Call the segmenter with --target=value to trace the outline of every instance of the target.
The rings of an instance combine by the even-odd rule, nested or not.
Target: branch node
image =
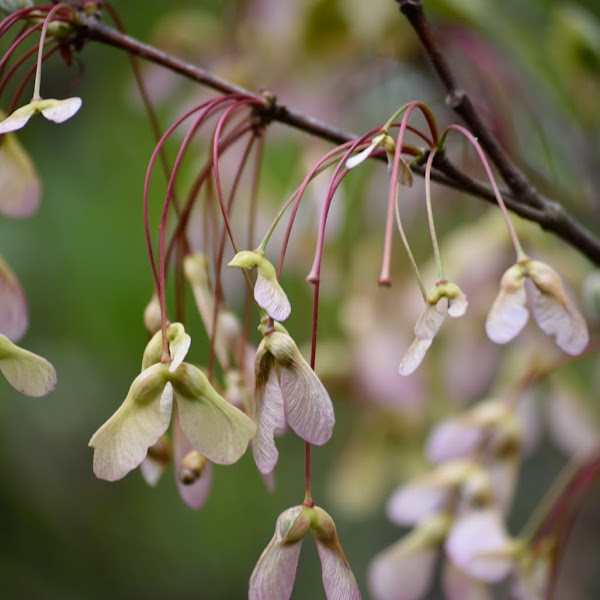
[[[254,121],[253,125],[256,133],[260,134],[272,121],[276,119],[279,111],[275,94],[268,90],[264,89],[259,92],[265,104],[261,105],[256,105],[253,110]]]
[[[564,209],[560,203],[547,199],[545,204],[543,207],[544,216],[544,220],[546,223],[559,224],[565,219],[565,213]]]
[[[423,11],[422,0],[396,0],[399,6],[400,11],[406,15],[407,13],[417,11]]]
[[[446,97],[445,100],[446,105],[452,109],[456,110],[464,103],[466,96],[465,90],[460,89],[455,89],[450,91]]]

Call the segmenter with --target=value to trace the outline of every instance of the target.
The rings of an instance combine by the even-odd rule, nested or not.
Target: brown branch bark
[[[417,34],[439,78],[447,90],[446,104],[456,112],[469,127],[498,169],[502,177],[515,196],[520,200],[537,207],[542,207],[543,203],[537,192],[485,124],[466,93],[460,86],[451,67],[447,61],[434,36],[424,13],[422,0],[396,0],[401,10]]]
[[[515,213],[538,224],[544,229],[553,233],[578,250],[596,264],[600,266],[600,240],[572,216],[558,203],[554,202],[537,192],[495,139],[481,119],[466,94],[458,86],[453,73],[437,45],[425,18],[420,0],[396,0],[419,36],[440,78],[448,91],[448,102],[467,124],[498,169],[509,189],[501,191],[507,207]],[[155,63],[223,94],[243,94],[262,101],[264,105],[261,115],[266,122],[278,122],[337,145],[355,139],[356,135],[342,131],[264,96],[247,90],[222,79],[193,64],[187,63],[103,24],[95,18],[81,13],[78,18],[79,36],[82,40],[91,40],[112,46]],[[475,180],[454,166],[442,153],[435,156],[432,179],[442,184],[493,203],[495,200],[490,187]],[[423,170],[418,167],[414,170],[422,176]]]
[[[538,192],[504,149],[484,122],[466,93],[459,85],[458,80],[440,48],[433,34],[424,12],[422,0],[396,0],[401,11],[415,31],[437,74],[447,91],[446,103],[461,117],[492,161],[511,192],[511,199],[505,198],[507,206],[514,212],[528,219],[536,222],[544,229],[554,233],[577,248],[596,264],[600,264],[599,245],[598,237],[580,223],[560,205]],[[455,181],[460,181],[464,175],[450,164],[437,164],[438,169]]]

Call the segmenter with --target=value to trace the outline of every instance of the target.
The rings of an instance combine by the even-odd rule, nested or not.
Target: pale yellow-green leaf
[[[141,372],[133,382],[124,402],[114,414],[91,438],[89,445],[95,449],[93,467],[96,477],[110,481],[118,480],[140,464],[146,456],[149,447],[154,445],[168,428],[172,413],[173,393],[171,384],[167,382],[168,373],[167,366],[158,363]]]
[[[185,362],[170,376],[177,396],[177,403],[181,427],[185,435],[196,450],[217,464],[231,464],[237,461],[244,453],[251,439],[256,434],[256,425],[248,416],[222,398],[212,386],[202,371],[196,367]]]
[[[57,383],[56,371],[49,361],[44,358],[14,344],[5,335],[0,335],[0,370],[11,385],[20,392],[26,395],[34,397],[41,397],[53,391]]]

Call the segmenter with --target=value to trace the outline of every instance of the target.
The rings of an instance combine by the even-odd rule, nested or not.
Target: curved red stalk
[[[320,281],[314,282],[313,303],[313,317],[312,322],[311,349],[310,366],[314,371],[316,359],[317,333],[318,329],[318,313],[319,299]],[[304,504],[311,507],[314,506],[312,497],[311,480],[311,446],[309,442],[306,442],[305,447],[305,497]]]
[[[416,135],[420,138],[426,143],[428,147],[432,147],[435,145],[432,139],[427,136],[421,131],[417,128],[413,126],[407,124],[405,129]],[[390,128],[400,128],[400,123],[394,123]],[[405,150],[403,147],[403,153]]]
[[[387,286],[391,286],[391,261],[392,237],[394,226],[394,210],[399,183],[398,178],[399,165],[403,148],[403,141],[406,129],[408,128],[408,120],[415,108],[419,108],[426,119],[431,130],[434,146],[438,144],[438,135],[437,128],[426,107],[422,102],[413,102],[407,108],[401,121],[397,138],[391,175],[391,182],[389,190],[386,220],[384,239],[384,246],[381,269],[378,281],[379,285]]]
[[[175,245],[178,239],[183,235],[200,189],[205,182],[210,181],[208,178],[212,171],[213,158],[211,153],[202,169],[196,178],[188,193],[186,203],[181,211],[171,239],[167,248],[166,255],[166,262],[168,263],[172,254]],[[253,126],[247,123],[230,133],[221,143],[221,155],[226,150],[246,133],[251,130]],[[211,113],[217,110],[212,108]]]
[[[311,169],[306,176],[302,183],[297,189],[291,197],[296,195],[283,239],[277,271],[277,275],[279,278],[282,268],[284,259],[296,214],[298,210],[300,202],[308,185],[322,165],[333,156],[339,153],[342,148],[350,148],[350,153],[354,150],[369,137],[380,129],[374,129],[357,139],[343,144],[331,150],[320,159]]]
[[[574,473],[567,484],[563,493],[538,527],[532,537],[533,543],[541,541],[550,536],[556,539],[556,547],[553,553],[550,577],[547,584],[548,600],[552,598],[554,586],[558,573],[558,564],[564,549],[574,521],[593,484],[597,482],[600,475],[600,450],[596,450],[594,454]]]
[[[208,378],[211,380],[214,366],[214,349],[217,332],[217,318],[222,298],[221,277],[221,273],[226,237],[226,229],[223,225],[219,239],[219,243],[215,265],[215,279],[214,302],[211,335],[207,373]],[[226,208],[227,214],[230,214],[240,180],[256,138],[253,134],[249,140],[245,148],[233,181]]]
[[[14,25],[21,20],[25,20],[30,17],[32,12],[40,13],[39,18],[44,18],[43,13],[48,12],[54,6],[32,6],[16,11],[8,16],[0,22],[0,36],[3,36]],[[36,28],[41,28],[43,24],[41,21],[40,23],[35,25]]]
[[[347,160],[354,151],[354,147],[350,147],[342,157],[333,173],[325,201],[323,203],[320,216],[317,240],[314,259],[310,272],[306,279],[309,283],[316,283],[320,281],[320,271],[324,246],[326,224],[332,200],[337,189],[345,176],[350,171],[344,167]]]
[[[174,130],[193,114],[203,109],[208,104],[217,102],[213,100],[204,103],[188,111],[178,119],[167,129],[158,142],[150,158],[145,177],[143,195],[143,205],[145,236],[153,277],[157,293],[159,292],[159,279],[156,267],[150,234],[148,214],[148,201],[150,180],[153,169],[162,147]]]
[[[16,50],[27,38],[38,30],[42,28],[42,23],[39,23],[27,29],[17,37],[6,51],[0,60],[0,73],[4,68],[13,55]],[[18,68],[22,62],[31,56],[31,55],[39,50],[39,44],[36,43],[31,49],[27,51],[23,58],[22,56],[6,77],[8,78],[15,68]],[[0,87],[0,94],[6,85],[6,81],[4,81]]]
[[[264,139],[260,129],[257,133],[257,149],[255,153],[255,159],[252,177],[249,211],[247,222],[248,226],[247,233],[247,248],[254,248],[255,229],[260,169],[262,162],[264,147]],[[253,305],[251,291],[246,287],[243,313],[242,334],[240,338],[237,361],[239,370],[243,372],[246,365],[246,346],[250,337],[251,317]]]
[[[476,152],[485,171],[495,196],[498,206],[500,209],[513,244],[516,254],[517,260],[526,257],[511,221],[503,199],[498,188],[492,173],[491,169],[484,152],[475,136],[463,126],[455,124],[450,124],[446,130],[455,130],[462,134],[469,141]]]
[[[143,79],[139,65],[138,58],[134,54],[128,53],[128,56],[137,86],[145,108],[156,143],[160,140],[161,135],[161,131],[157,116]],[[114,23],[117,30],[126,35],[126,29],[118,14],[114,8],[110,3],[106,2],[104,7]],[[171,169],[163,146],[160,153],[160,159],[167,181],[170,176]],[[173,206],[178,214],[179,209],[176,197],[173,197]]]
[[[143,200],[143,213],[146,243],[157,293],[161,309],[161,325],[163,341],[163,362],[168,362],[170,358],[166,333],[167,321],[165,297],[164,282],[164,229],[170,198],[173,188],[178,166],[181,161],[187,140],[189,141],[189,131],[181,147],[169,181],[159,227],[159,269],[156,268],[150,233],[148,211],[149,184],[154,165],[165,142],[180,124],[197,112],[204,109],[204,114],[199,117],[195,124],[197,128],[202,123],[202,119],[211,106],[224,100],[219,98],[204,103],[188,111],[171,125],[165,132],[154,149],[149,162],[144,183]]]
[[[167,322],[166,305],[165,274],[165,234],[166,222],[172,196],[177,175],[185,153],[197,131],[204,122],[207,115],[207,109],[205,109],[203,114],[198,117],[187,132],[180,146],[169,180],[159,226],[159,300],[161,308],[161,326],[163,334],[163,353],[162,362],[168,362],[170,358],[166,333]],[[219,98],[219,104],[231,100],[226,98]],[[232,106],[226,112],[230,111]]]
[[[234,105],[228,108],[220,118],[217,124],[213,138],[213,169],[215,181],[216,192],[225,226],[234,250],[237,254],[237,249],[231,228],[224,201],[220,179],[219,168],[219,142],[222,130],[224,126],[234,113],[242,108],[263,105],[258,100],[250,96],[242,97],[243,99],[236,101]]]

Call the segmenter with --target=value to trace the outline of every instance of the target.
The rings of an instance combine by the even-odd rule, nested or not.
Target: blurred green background
[[[191,598],[206,600],[245,598],[251,569],[272,535],[277,514],[303,500],[303,444],[291,434],[281,441],[276,492],[266,493],[248,452],[236,466],[215,468],[212,492],[205,507],[195,514],[178,500],[170,468],[155,490],[146,485],[137,471],[115,484],[98,481],[92,474],[89,437],[119,406],[139,368],[147,336],[141,319],[152,285],[144,243],[141,207],[143,176],[154,144],[149,125],[135,101],[128,58],[113,49],[90,42],[68,70],[58,59],[45,66],[42,93],[82,96],[82,112],[59,127],[38,118],[18,136],[33,157],[45,190],[39,212],[28,221],[0,220],[0,250],[18,276],[29,299],[30,329],[21,345],[47,357],[58,370],[59,386],[51,396],[39,400],[22,397],[0,381],[0,577],[3,597],[20,599]],[[443,112],[443,92],[433,78],[393,1],[217,2],[122,1],[113,3],[131,35],[142,40],[168,40],[191,56],[197,43],[195,60],[255,91],[266,85],[295,107],[357,132],[384,121],[397,105],[414,98],[424,99]],[[509,112],[516,134],[506,139],[543,185],[560,191],[585,217],[598,218],[600,10],[596,2],[457,0],[424,2],[436,25],[446,33],[465,27],[488,40],[498,55],[505,58],[523,95],[514,99],[510,89],[489,109],[494,117]],[[337,514],[325,491],[335,455],[354,432],[355,418],[345,400],[333,394],[339,423],[330,445],[314,451],[314,498],[335,517],[342,543],[366,598],[365,573],[369,558],[401,535],[384,517],[380,505],[361,520]],[[301,167],[293,162],[306,138],[291,132],[288,138],[277,137],[271,151],[278,168],[264,168],[264,185],[282,198],[299,179]],[[534,458],[526,470],[524,510],[529,510],[564,458],[547,444],[542,458]],[[306,540],[292,598],[309,600],[324,597],[314,544]],[[158,35],[161,27],[180,10],[193,11],[204,34],[182,31],[180,40]],[[600,589],[585,579],[583,595],[571,598],[595,598]],[[163,125],[174,115],[168,103],[160,112]],[[296,331],[309,331],[299,319],[290,326]],[[598,525],[599,516],[591,512],[587,522]],[[464,71],[472,83],[474,75],[467,64]],[[300,18],[286,20],[286,10]],[[531,129],[544,135],[523,135]]]

